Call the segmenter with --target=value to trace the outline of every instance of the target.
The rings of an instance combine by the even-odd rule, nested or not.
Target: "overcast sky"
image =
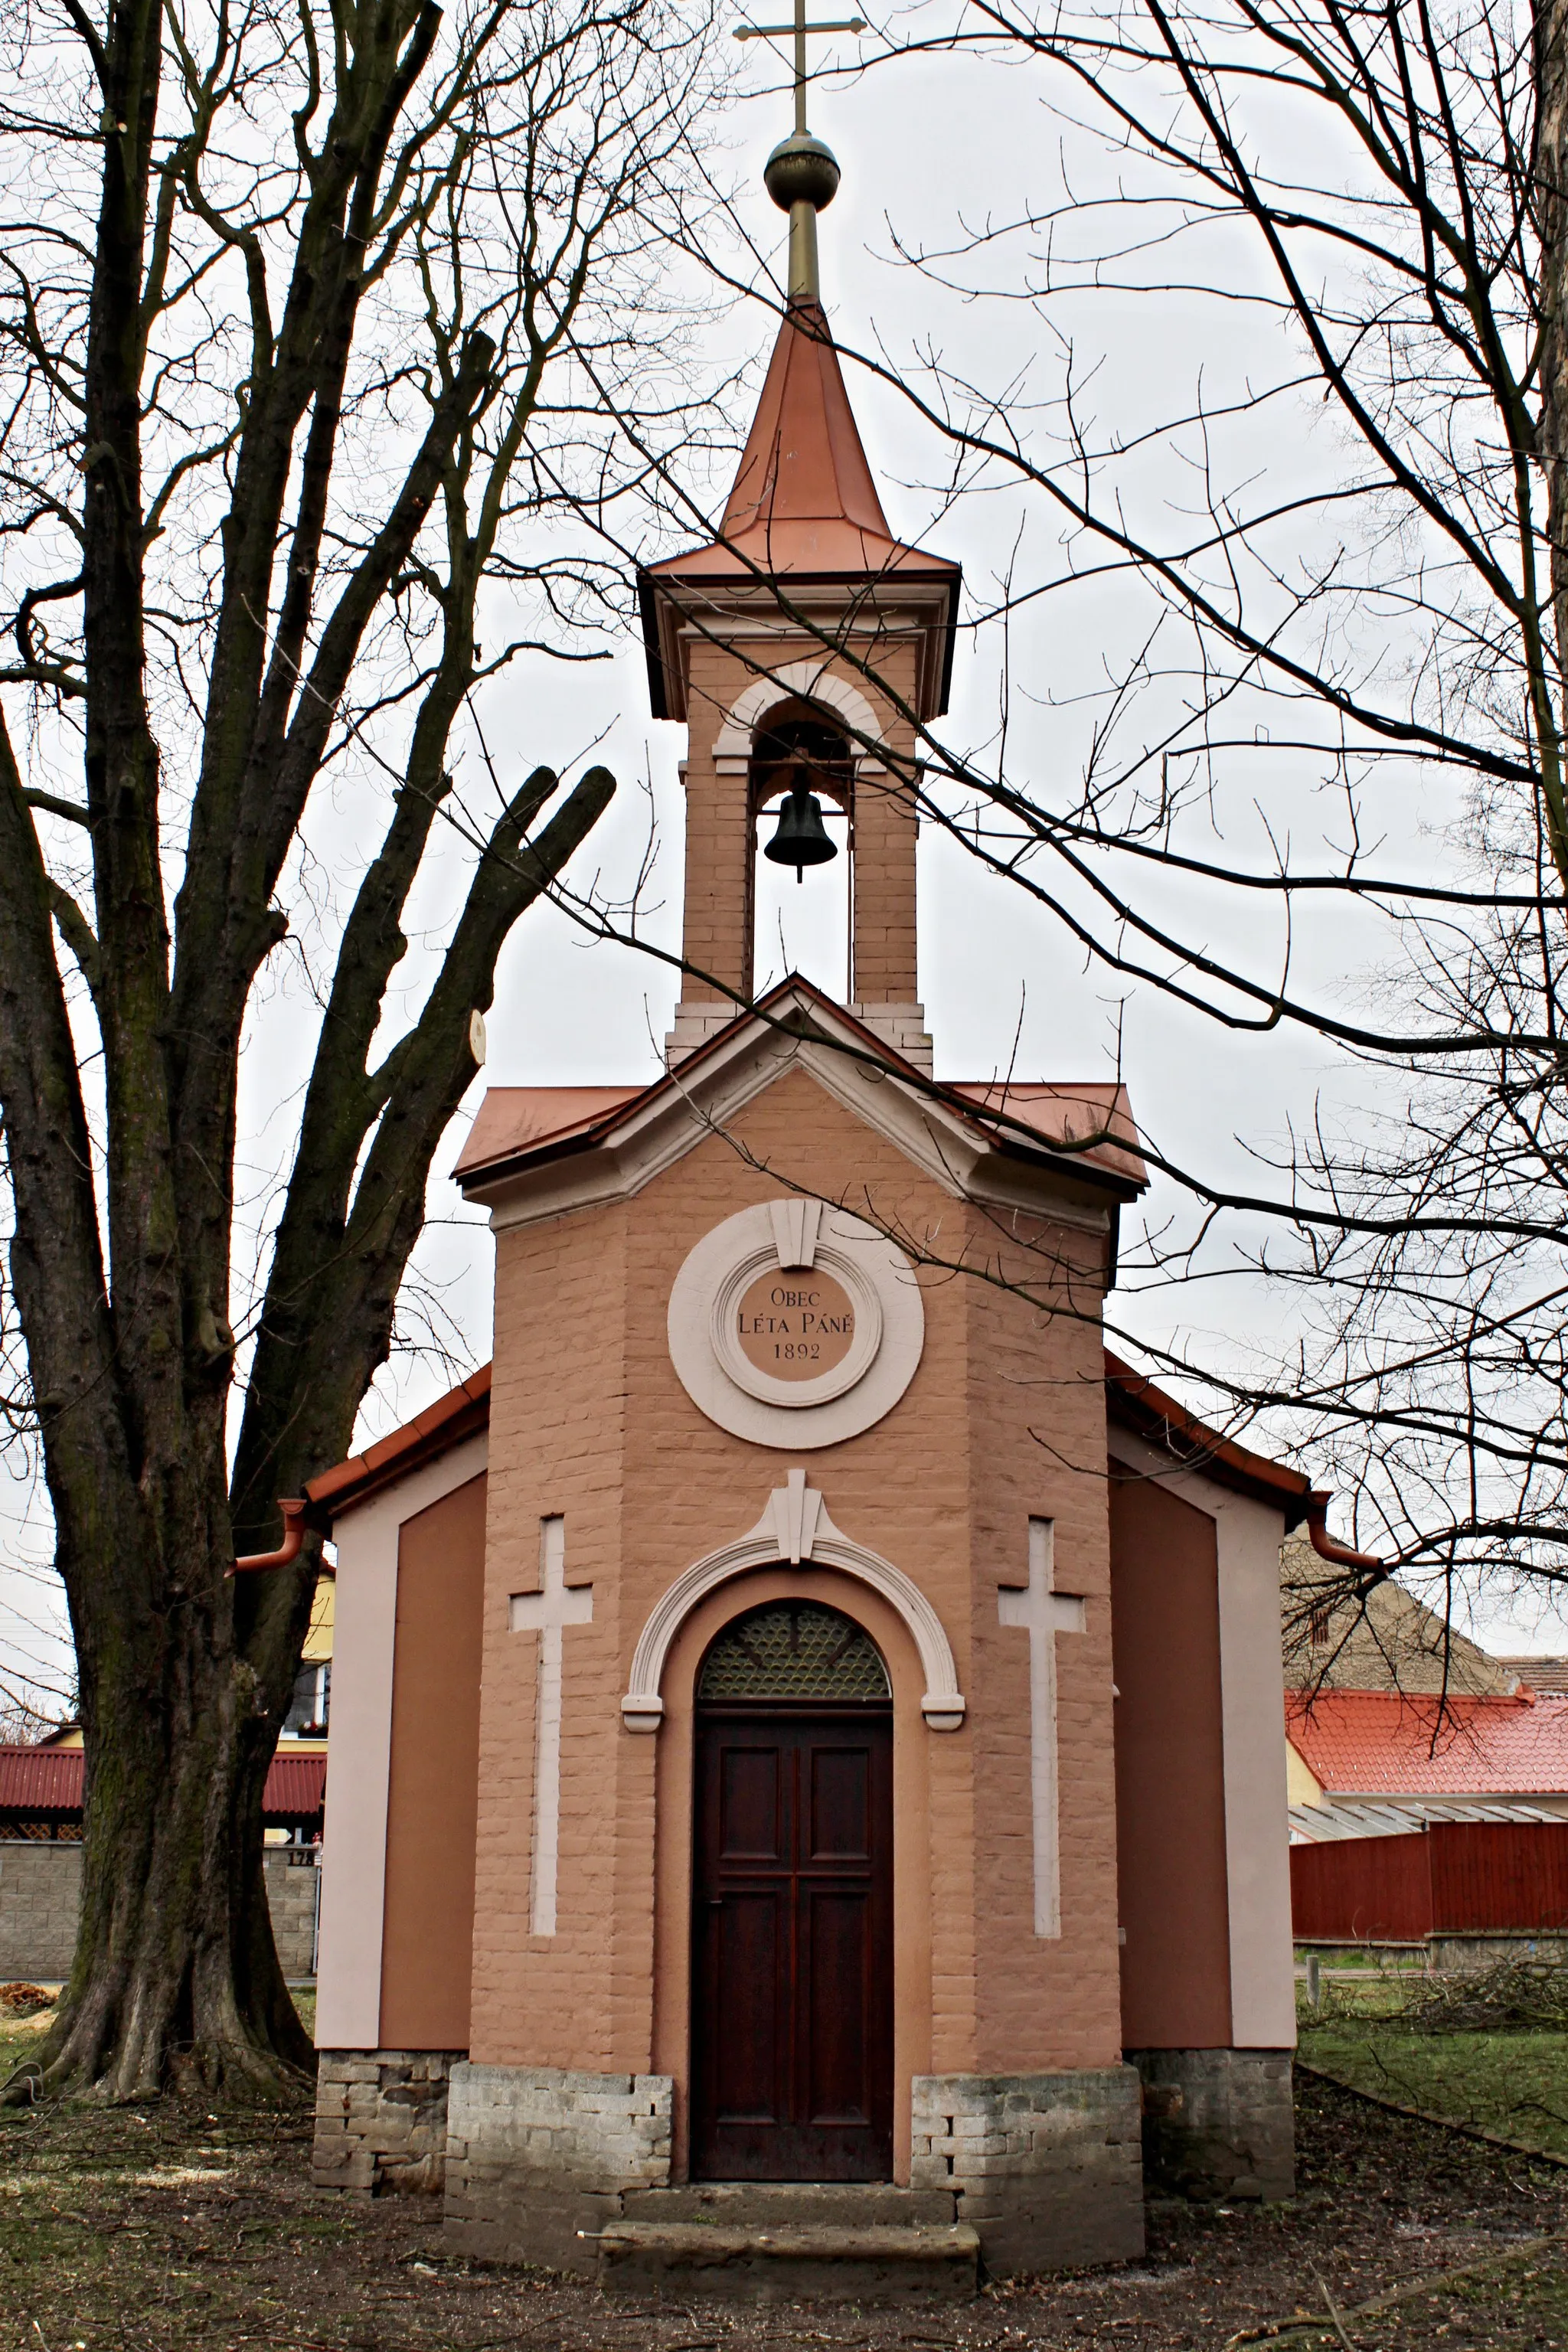
[[[927,829],[921,849],[921,983],[942,1076],[977,1077],[1011,1066],[1020,1076],[1096,1079],[1121,1066],[1141,1120],[1173,1157],[1235,1174],[1310,1113],[1320,1088],[1353,1104],[1354,1085],[1317,1044],[1283,1034],[1237,1041],[1157,997],[1116,990],[1022,900]],[[1123,166],[1091,137],[1070,138],[1040,107],[1037,81],[1025,69],[947,57],[826,79],[813,94],[812,127],[834,146],[845,172],[840,194],[821,225],[825,298],[841,341],[904,362],[929,340],[996,385],[1031,366],[1021,398],[1047,391],[1058,354],[1039,352],[1037,322],[1026,310],[946,299],[894,251],[952,244],[958,224],[1060,195],[1065,167],[1078,194],[1111,191]],[[535,658],[490,688],[485,723],[505,782],[542,760],[572,773],[592,746],[622,780],[617,803],[579,860],[574,880],[629,891],[652,827],[658,855],[642,916],[651,940],[679,946],[682,730],[649,720],[641,645],[627,637],[605,664],[566,669]],[[656,1072],[676,992],[673,974],[635,951],[584,943],[563,915],[544,907],[526,917],[501,959],[483,1080],[502,1085],[645,1080]],[[849,369],[850,390],[893,530],[959,559],[980,593],[1012,562],[1048,569],[1043,519],[1004,490],[962,499],[936,523],[945,457],[895,394]],[[1065,315],[1078,350],[1100,361],[1094,398],[1102,415],[1133,419],[1152,379],[1205,375],[1214,395],[1279,362],[1261,326],[1173,297],[1089,296]],[[491,1242],[447,1180],[480,1085],[438,1158],[430,1228],[418,1252],[419,1287],[448,1352],[397,1359],[366,1403],[362,1435],[394,1425],[489,1353]],[[1126,605],[1086,595],[1047,606],[1016,627],[1010,650],[1012,754],[1026,771],[1080,757],[1087,718],[1074,698],[1126,649]],[[0,1656],[19,1677],[46,1685],[68,1672],[45,1510],[16,1483],[0,1493]],[[286,961],[270,978],[246,1067],[246,1166],[263,1187],[292,1117],[310,1042],[310,1000]],[[800,887],[763,865],[757,931],[763,965],[793,963],[832,988],[843,988],[844,863]],[[1277,1341],[1280,1305],[1248,1280],[1119,1300],[1131,1327],[1223,1352]],[[790,118],[756,46],[737,52],[737,103],[720,129],[745,233],[778,255],[785,226],[761,191],[761,163]],[[1003,666],[999,641],[961,638],[949,740],[979,747],[994,739]],[[416,1003],[461,884],[454,859],[426,885],[401,982]],[[1298,979],[1353,994],[1365,942],[1338,929],[1296,941]],[[348,781],[325,797],[313,823],[316,856],[350,875],[360,861],[355,786]],[[1500,1648],[1568,1649],[1568,1623],[1528,1607],[1492,1611],[1479,1630]],[[764,360],[774,322],[759,303],[733,310],[712,331],[715,383],[745,353]],[[1297,843],[1335,822],[1307,775],[1281,796]],[[1323,426],[1303,408],[1298,446],[1271,422],[1258,459],[1288,473]],[[743,433],[758,377],[733,400],[735,429]],[[1274,952],[1264,932],[1226,949]],[[720,266],[744,271],[739,243]]]

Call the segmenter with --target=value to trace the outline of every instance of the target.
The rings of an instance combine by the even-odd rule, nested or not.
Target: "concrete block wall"
[[[316,2187],[358,2193],[441,2194],[445,2184],[449,2081],[453,2063],[461,2053],[386,2052],[323,2052],[320,2060],[311,2177]]]
[[[313,1976],[315,1927],[319,1876],[314,1861],[293,1858],[303,1850],[273,1847],[265,1853],[264,1865],[271,1920],[279,1962],[286,1979],[292,1980]]]
[[[1285,2199],[1294,2193],[1293,2087],[1291,2053],[1215,2048],[1129,2052],[1143,2084],[1144,2168],[1151,2190],[1198,2200]]]
[[[79,1842],[0,1840],[0,1980],[61,1980],[68,1974],[74,1952],[80,1900],[82,1849]]]
[[[74,1953],[80,1901],[82,1847],[78,1841],[34,1841],[0,1839],[0,1979],[62,1980],[68,1972]],[[288,1979],[308,1978],[311,1974],[317,1880],[314,1864],[291,1863],[288,1848],[271,1848],[264,1857],[268,1900],[280,1963]]]
[[[977,2229],[986,2268],[1000,2276],[1133,2258],[1144,2251],[1140,2083],[1134,2068],[1122,2065],[1052,2074],[922,2076],[913,2082],[910,2187],[953,2189],[962,2195],[957,2218]]]

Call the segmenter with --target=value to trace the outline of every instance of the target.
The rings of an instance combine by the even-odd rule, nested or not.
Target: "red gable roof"
[[[1328,1692],[1287,1694],[1288,1737],[1327,1794],[1337,1796],[1421,1795],[1453,1796],[1568,1794],[1568,1699],[1456,1696],[1447,1702],[1394,1693]]]
[[[0,1745],[0,1812],[77,1814],[81,1811],[85,1756],[83,1749]],[[266,1821],[295,1821],[321,1814],[323,1807],[328,1757],[320,1753],[274,1757],[264,1788],[263,1816]]]
[[[816,1000],[837,1024],[863,1040],[879,1064],[908,1075],[931,1100],[1004,1150],[1025,1152],[1033,1139],[1058,1151],[1087,1181],[1106,1180],[1141,1192],[1149,1181],[1126,1088],[1117,1081],[931,1081],[812,982],[792,974],[759,998],[756,1013],[738,1008],[732,1024],[710,1036],[672,1073],[667,1069],[640,1086],[489,1087],[483,1098],[452,1171],[460,1186],[574,1152],[591,1150],[614,1137],[630,1117],[665,1097],[686,1092],[699,1062],[716,1054],[731,1033],[754,1018],[767,1019],[795,999]]]

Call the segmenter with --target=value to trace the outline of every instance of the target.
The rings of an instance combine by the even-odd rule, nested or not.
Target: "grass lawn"
[[[1398,2021],[1339,2018],[1316,2024],[1303,2021],[1299,2053],[1304,2060],[1358,2087],[1568,2155],[1568,2032],[1413,2032]]]

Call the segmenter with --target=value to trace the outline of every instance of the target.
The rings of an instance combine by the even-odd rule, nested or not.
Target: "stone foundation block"
[[[394,2052],[361,2053],[322,2052],[320,2056],[311,2179],[317,2187],[364,2195],[385,2193],[441,2195],[444,2187],[449,2079],[456,2053]]]
[[[446,2232],[455,2248],[487,2259],[533,2263],[597,2274],[599,2231],[620,2215],[624,2191],[665,2187],[670,2176],[673,2084],[670,2076],[604,2074],[548,2068],[488,2066],[463,2063],[452,2067],[446,2156]]]
[[[912,2087],[911,2188],[957,2191],[959,2220],[977,2231],[984,2265],[994,2276],[1024,2273],[1134,2258],[1143,2251],[1141,2099],[1138,2073],[1126,2064],[1102,2069],[1005,2076],[952,2075],[915,2077]]]
[[[1202,2200],[1287,2198],[1295,2192],[1291,2053],[1287,2051],[1201,2049],[1129,2052],[1143,2085],[1143,2159],[1150,2189]]]

